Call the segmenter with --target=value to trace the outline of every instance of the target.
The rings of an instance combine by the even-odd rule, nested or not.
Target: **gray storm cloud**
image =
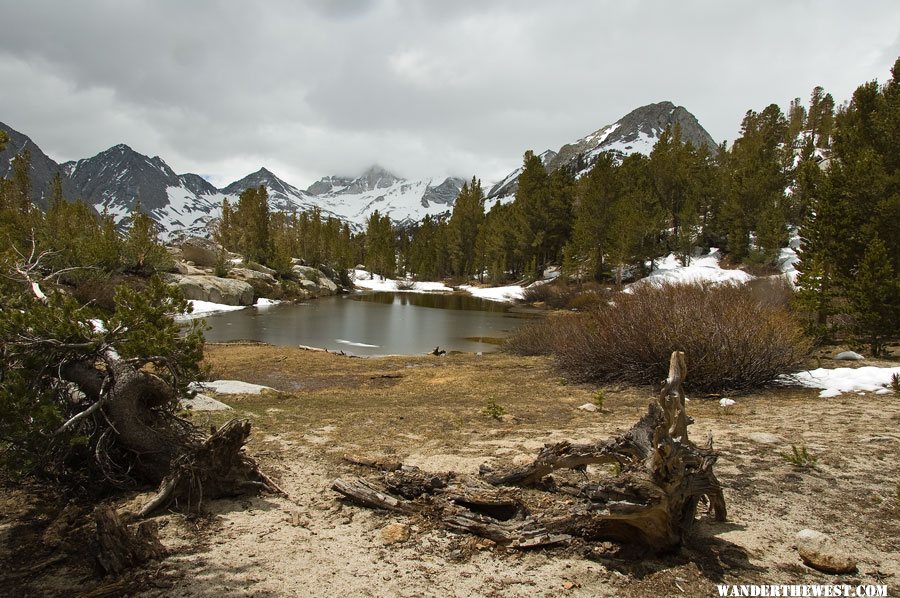
[[[178,172],[199,172],[222,185],[264,165],[300,187],[326,174],[354,174],[376,162],[404,176],[452,174],[494,179],[517,165],[524,150],[556,148],[622,116],[636,106],[669,99],[690,109],[717,140],[734,139],[744,111],[807,96],[820,83],[841,102],[861,81],[886,78],[900,47],[900,2],[695,2],[684,5],[666,2],[411,2],[396,1],[236,2],[114,1],[32,2],[3,2],[0,38],[0,120],[27,134],[59,161],[89,156],[121,141],[146,154],[163,156]]]

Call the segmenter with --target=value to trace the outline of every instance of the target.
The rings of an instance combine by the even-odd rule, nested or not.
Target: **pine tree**
[[[454,204],[447,231],[453,274],[459,277],[467,277],[475,273],[476,269],[475,248],[478,232],[484,220],[484,194],[479,180],[474,175],[471,181],[464,183]]]
[[[621,195],[615,162],[611,155],[604,153],[599,156],[589,172],[578,182],[575,195],[575,214],[571,237],[565,251],[565,273],[580,281],[584,278],[602,279],[605,255],[608,250],[607,244],[613,224],[613,207]]]
[[[234,215],[234,221],[240,235],[238,249],[248,261],[253,261],[264,265],[269,261],[271,250],[271,241],[269,231],[269,218],[268,195],[264,185],[257,188],[249,188],[240,193],[237,209]]]
[[[26,146],[11,162],[12,171],[13,195],[12,202],[22,214],[26,214],[30,211],[32,204],[31,156],[30,150]]]
[[[884,243],[877,237],[871,240],[867,247],[857,270],[847,289],[851,315],[854,319],[854,330],[868,343],[872,355],[876,357],[883,354],[886,340],[897,336],[900,332],[900,279],[893,268]]]
[[[122,259],[123,267],[128,271],[148,276],[154,273],[168,270],[172,267],[173,261],[167,250],[159,243],[157,231],[157,224],[146,214],[141,211],[140,201],[136,201],[132,212],[122,248]]]

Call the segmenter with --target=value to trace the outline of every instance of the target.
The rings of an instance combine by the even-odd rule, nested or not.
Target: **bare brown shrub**
[[[609,290],[594,282],[583,284],[574,284],[568,283],[560,279],[551,282],[526,288],[523,298],[526,303],[541,303],[553,309],[569,309],[584,310],[596,304],[609,294]]]
[[[619,293],[611,304],[604,303],[589,312],[537,323],[510,338],[509,347],[515,353],[554,354],[560,367],[574,379],[583,381],[658,384],[666,375],[667,357],[675,350],[685,350],[689,368],[688,387],[694,391],[740,390],[764,385],[799,365],[810,349],[810,343],[789,311],[777,301],[761,300],[759,290],[739,285],[670,284],[661,286],[643,285],[632,294]]]

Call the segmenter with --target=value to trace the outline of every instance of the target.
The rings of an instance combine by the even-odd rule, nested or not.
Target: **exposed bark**
[[[683,353],[672,353],[669,376],[657,402],[650,403],[647,413],[625,434],[596,444],[559,443],[545,447],[530,465],[498,471],[482,465],[480,478],[430,473],[404,466],[381,474],[378,479],[335,480],[332,488],[350,500],[368,507],[429,515],[447,528],[486,537],[496,542],[521,548],[566,542],[576,537],[591,540],[606,540],[640,545],[658,553],[677,549],[692,526],[700,501],[708,501],[713,518],[722,522],[726,516],[724,496],[712,469],[717,457],[710,438],[703,448],[689,442],[687,430],[690,420],[684,410],[683,384],[687,371]],[[564,472],[568,470],[584,471],[587,465],[613,464],[616,475],[581,474],[580,479]],[[355,459],[355,463],[369,465],[379,463],[378,459]]]
[[[93,515],[96,525],[96,557],[97,563],[104,573],[116,575],[127,569],[165,555],[165,550],[158,538],[158,527],[154,521],[141,522],[134,531],[130,530],[117,514],[113,508],[107,505],[103,505],[96,508]]]
[[[198,446],[182,450],[181,454],[171,463],[170,472],[162,481],[158,494],[140,510],[139,516],[147,516],[159,509],[172,504],[180,510],[197,510],[204,500],[264,491],[284,495],[283,491],[259,469],[256,461],[244,453],[243,449],[252,428],[249,420],[230,420]]]
[[[162,508],[172,506],[179,509],[196,510],[204,500],[263,491],[283,493],[276,484],[260,471],[255,461],[242,451],[252,428],[247,420],[232,420],[204,440],[196,428],[174,416],[165,408],[177,399],[173,387],[157,375],[137,368],[130,362],[119,358],[114,351],[107,351],[104,360],[75,362],[61,368],[61,375],[65,381],[75,384],[84,395],[87,407],[61,427],[61,432],[87,417],[98,417],[108,425],[116,446],[130,456],[130,474],[141,481],[160,485],[158,493],[140,512],[144,517]],[[97,460],[105,458],[98,450]],[[99,410],[103,416],[92,415]]]

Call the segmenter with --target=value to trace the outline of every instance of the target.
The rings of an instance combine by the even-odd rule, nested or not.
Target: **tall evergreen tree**
[[[900,334],[900,278],[894,270],[890,260],[884,243],[877,237],[871,240],[868,245],[853,278],[849,281],[847,291],[850,307],[850,312],[854,319],[854,327],[859,336],[867,342],[873,356],[882,356],[887,339],[893,338]]]
[[[464,183],[456,200],[448,224],[448,237],[451,260],[454,275],[461,277],[468,277],[476,272],[476,242],[479,230],[484,220],[484,206],[485,200],[480,181],[474,175],[471,181]]]

